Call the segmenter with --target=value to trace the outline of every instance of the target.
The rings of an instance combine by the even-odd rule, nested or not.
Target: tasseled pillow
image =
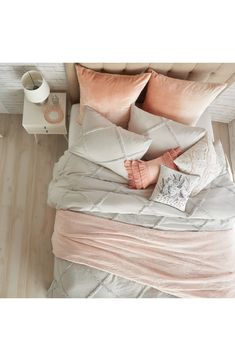
[[[173,169],[178,170],[178,168],[173,161],[183,152],[179,146],[178,148],[172,149],[166,152],[161,156],[155,159],[147,161],[137,160],[126,160],[124,163],[126,169],[128,173],[128,184],[129,188],[136,189],[144,189],[148,187],[148,186],[157,182],[160,170],[160,166],[163,165]]]

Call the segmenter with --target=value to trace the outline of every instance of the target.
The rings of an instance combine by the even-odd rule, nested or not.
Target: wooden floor
[[[47,188],[52,176],[53,165],[63,153],[68,145],[62,135],[39,136],[39,144],[35,144],[34,137],[27,134],[21,124],[21,116],[15,115],[0,115],[0,131],[4,136],[0,141],[0,260],[0,297],[45,297],[48,288],[52,280],[53,270],[53,259],[50,240],[53,231],[55,211],[46,206]],[[214,123],[215,138],[221,138],[225,151],[229,153],[228,134],[228,124]]]
[[[63,153],[68,145],[62,135],[39,136],[39,145],[36,144],[32,135],[28,135],[21,124],[22,117],[18,115],[6,115],[0,114],[0,134],[5,135],[0,140],[0,262],[0,297],[44,297],[52,279],[53,271],[53,259],[50,240],[53,229],[55,211],[46,205],[47,189],[52,176],[53,165]]]

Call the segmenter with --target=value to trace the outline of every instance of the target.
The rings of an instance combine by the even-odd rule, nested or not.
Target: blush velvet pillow
[[[161,156],[153,160],[146,161],[138,160],[126,160],[124,163],[128,173],[128,180],[129,180],[128,184],[129,188],[136,189],[144,189],[148,187],[148,186],[157,182],[160,170],[160,166],[163,165],[176,170],[179,168],[175,165],[174,161],[183,151],[179,148],[175,148],[177,149],[172,149],[168,151]]]
[[[149,160],[154,159],[160,156],[168,150],[174,148],[180,147],[183,151],[189,148],[205,135],[206,130],[198,127],[190,127],[162,117],[154,115],[144,111],[136,106],[132,105],[131,109],[131,113],[130,120],[128,125],[128,129],[133,132],[144,135],[153,140],[149,149],[145,155],[145,159]]]
[[[153,70],[149,69],[151,73],[151,77],[149,81],[146,96],[143,105],[143,109],[153,114],[165,117],[184,124],[194,126],[197,122],[202,114],[205,110],[227,85],[228,84],[206,83],[176,79],[159,74]]]
[[[151,75],[150,73],[146,73],[137,75],[125,75],[111,74],[98,72],[88,69],[76,64],[76,71],[80,88],[80,121],[82,122],[85,104],[89,106],[104,116],[112,122],[127,129],[129,119],[130,109],[131,104],[135,102],[148,81]]]
[[[128,175],[124,165],[124,161],[130,159],[141,159],[151,144],[151,140],[144,136],[133,133],[114,124],[91,108],[86,106],[84,109],[84,116],[82,125],[79,125],[79,134],[77,144],[69,149],[69,151],[95,163],[107,168],[118,174],[128,180]]]

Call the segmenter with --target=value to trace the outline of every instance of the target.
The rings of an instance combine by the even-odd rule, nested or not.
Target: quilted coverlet
[[[150,200],[154,185],[142,190],[134,190],[128,188],[127,180],[114,172],[92,162],[75,154],[74,149],[70,148],[60,159],[54,168],[53,177],[49,187],[48,196],[48,204],[58,210],[57,214],[70,211],[79,212],[98,220],[102,218],[107,219],[122,229],[123,226],[134,225],[137,229],[149,232],[170,231],[173,237],[167,241],[164,247],[180,240],[178,244],[180,249],[183,234],[189,233],[196,243],[189,242],[184,262],[185,272],[189,271],[188,264],[194,257],[193,252],[187,260],[187,256],[192,246],[197,248],[197,257],[196,262],[201,266],[210,268],[210,278],[215,270],[222,282],[215,292],[210,293],[202,292],[202,289],[186,292],[184,287],[175,293],[171,286],[165,288],[155,282],[153,283],[146,279],[139,280],[113,268],[100,266],[76,259],[76,252],[72,251],[70,255],[66,252],[66,241],[60,242],[60,248],[65,252],[55,253],[56,256],[81,266],[87,270],[91,269],[94,274],[102,272],[109,283],[109,271],[116,277],[125,277],[131,282],[135,281],[144,287],[151,287],[175,296],[182,297],[208,296],[213,297],[234,297],[234,270],[233,266],[235,237],[234,233],[235,215],[235,184],[230,180],[230,176],[226,172],[218,177],[204,189],[195,196],[188,199],[185,213],[170,206],[158,203]],[[211,255],[215,255],[214,250],[219,257],[220,263],[211,262]],[[53,239],[54,251],[59,240],[54,233]],[[212,247],[206,259],[204,252],[208,245]],[[194,272],[196,284],[200,277]],[[181,287],[186,278],[181,278]],[[210,283],[203,283],[206,288]],[[204,238],[211,234],[212,238]],[[71,241],[70,235],[66,240]],[[201,276],[205,280],[205,274]]]

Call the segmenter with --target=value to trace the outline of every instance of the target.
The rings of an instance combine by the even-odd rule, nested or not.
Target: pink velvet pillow
[[[202,114],[205,110],[222,90],[224,90],[227,84],[210,83],[206,83],[195,81],[190,81],[171,78],[160,74],[150,69],[151,75],[148,85],[146,96],[143,105],[144,110],[153,114],[165,117],[179,122],[191,126],[195,125]]]
[[[95,110],[117,125],[127,128],[129,117],[131,104],[135,103],[140,93],[148,81],[151,75],[150,73],[146,73],[137,75],[123,75],[103,73],[94,71],[83,67],[77,64],[76,69],[78,79],[80,87],[80,122],[82,122],[84,104],[87,105]]]
[[[182,153],[182,150],[179,146],[178,148],[172,149],[166,152],[161,156],[155,159],[147,161],[137,160],[126,160],[124,163],[126,169],[128,173],[128,187],[135,189],[144,189],[148,187],[148,186],[157,182],[160,171],[160,166],[163,165],[173,169],[178,170],[178,167],[174,164],[174,160]]]

